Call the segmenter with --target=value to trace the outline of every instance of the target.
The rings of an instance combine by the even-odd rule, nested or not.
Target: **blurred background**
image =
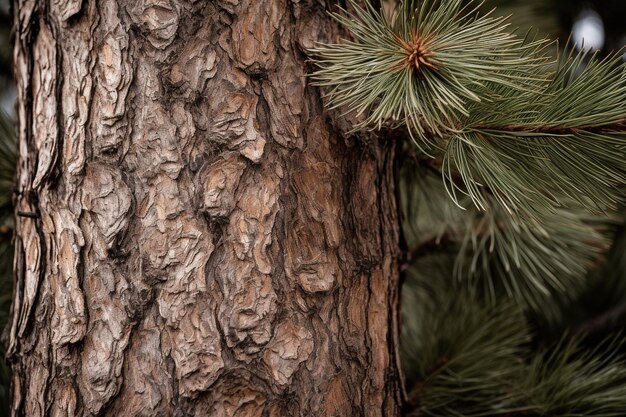
[[[533,26],[542,35],[558,39],[563,46],[569,38],[576,47],[605,54],[622,49],[626,43],[626,0],[487,0],[483,7],[487,10],[497,6],[497,14],[512,15],[511,22],[514,27],[518,27],[521,35]],[[7,323],[12,292],[12,251],[11,247],[12,231],[12,214],[11,204],[13,169],[15,162],[15,151],[14,122],[16,94],[12,79],[11,12],[10,0],[0,0],[0,329],[4,329]],[[613,248],[607,256],[605,263],[590,271],[590,275],[603,278],[599,280],[590,280],[590,286],[579,298],[562,306],[564,313],[561,322],[537,327],[549,338],[550,333],[561,334],[563,329],[584,325],[599,337],[620,328],[626,328],[626,229],[621,225],[614,230]],[[9,371],[4,361],[0,361],[0,416],[8,415]],[[4,357],[4,348],[0,345],[0,356]],[[626,52],[622,57],[626,62]]]
[[[10,371],[4,360],[5,354],[5,335],[4,331],[8,322],[12,292],[12,207],[11,203],[15,162],[15,143],[14,126],[16,91],[13,81],[11,31],[12,24],[10,0],[0,0],[0,331],[1,335],[0,342],[0,416],[9,416],[9,399]]]

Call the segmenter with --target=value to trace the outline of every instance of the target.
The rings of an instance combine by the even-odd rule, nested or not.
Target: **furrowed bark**
[[[19,161],[16,197],[16,278],[9,354],[14,370],[12,415],[16,416],[398,416],[400,393],[396,349],[396,318],[399,242],[393,178],[394,144],[373,138],[347,138],[340,119],[333,123],[324,113],[318,90],[308,85],[305,49],[317,41],[335,39],[338,31],[318,1],[312,0],[48,0],[15,1],[15,65],[19,94]]]

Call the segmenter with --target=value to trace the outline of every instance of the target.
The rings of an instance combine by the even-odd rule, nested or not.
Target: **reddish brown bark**
[[[347,137],[341,117],[331,123],[322,108],[319,91],[308,84],[305,49],[318,40],[328,40],[337,30],[317,0],[49,0],[18,0],[16,6],[16,71],[19,94],[19,168],[17,192],[16,284],[10,351],[14,371],[13,416],[397,416],[400,396],[394,327],[398,279],[398,231],[393,182],[394,145],[369,137]]]

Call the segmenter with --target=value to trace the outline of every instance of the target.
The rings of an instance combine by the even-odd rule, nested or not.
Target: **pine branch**
[[[453,129],[462,117],[469,114],[468,103],[488,96],[493,88],[505,86],[522,91],[531,87],[536,80],[528,74],[538,74],[546,60],[539,52],[548,45],[544,40],[526,42],[508,33],[506,19],[501,17],[480,16],[475,9],[463,8],[463,0],[435,1],[424,1],[419,5],[413,1],[402,1],[391,16],[378,11],[368,2],[362,7],[350,0],[351,12],[336,13],[332,16],[351,32],[353,40],[346,40],[339,44],[323,44],[309,51],[319,68],[312,76],[316,85],[327,87],[326,98],[330,108],[343,108],[347,111],[365,115],[365,119],[354,129],[380,128],[387,123],[405,125],[418,147],[426,152],[433,146],[431,132],[439,136]]]
[[[497,132],[506,133],[527,133],[539,136],[583,135],[587,133],[610,134],[620,132],[626,132],[626,118],[615,123],[608,125],[583,125],[575,127],[564,127],[549,125],[520,124],[502,125],[482,125],[480,124],[469,126],[468,130]]]
[[[486,188],[496,195],[498,202],[512,213],[532,214],[551,207],[564,205],[569,200],[600,213],[615,208],[623,199],[622,185],[626,180],[626,70],[618,55],[601,60],[579,53],[568,56],[541,93],[519,94],[511,89],[500,89],[501,96],[493,102],[474,103],[471,113],[458,133],[448,141],[445,160],[451,171],[459,171],[464,181],[464,188],[455,191],[468,193],[476,205],[484,210],[487,206]]]
[[[491,194],[497,203],[518,217],[537,217],[537,213],[574,201],[590,210],[601,213],[614,208],[624,199],[621,186],[626,180],[626,73],[618,55],[601,60],[583,53],[566,55],[555,72],[550,72],[553,63],[545,52],[550,44],[544,40],[522,39],[510,34],[503,18],[479,15],[462,7],[462,0],[413,2],[403,0],[391,17],[376,10],[368,3],[361,7],[352,3],[352,13],[333,14],[349,31],[354,39],[337,44],[324,44],[312,50],[313,60],[320,68],[313,75],[316,84],[328,88],[326,96],[329,107],[363,115],[363,121],[353,129],[379,129],[385,126],[404,126],[420,150],[431,155],[442,148],[445,186],[457,205],[467,195],[480,210],[487,210]]]

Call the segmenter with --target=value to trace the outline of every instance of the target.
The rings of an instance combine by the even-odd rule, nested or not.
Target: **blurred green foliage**
[[[497,210],[482,213],[461,202],[468,210],[458,210],[438,187],[441,174],[416,159],[404,158],[400,179],[400,190],[405,236],[409,250],[402,293],[402,352],[409,398],[407,414],[417,416],[626,416],[626,369],[623,331],[626,327],[626,230],[620,209],[610,216],[591,216],[584,211],[556,210],[535,230],[508,231]],[[533,27],[565,44],[573,25],[584,10],[594,10],[603,20],[606,38],[601,56],[622,48],[626,42],[626,5],[625,1],[487,0],[482,6],[485,13],[497,5],[496,14],[511,15],[510,22],[522,34]],[[537,291],[552,282],[566,283],[564,287],[543,296]],[[595,175],[592,167],[585,166],[589,176]],[[520,298],[515,294],[530,294]]]

